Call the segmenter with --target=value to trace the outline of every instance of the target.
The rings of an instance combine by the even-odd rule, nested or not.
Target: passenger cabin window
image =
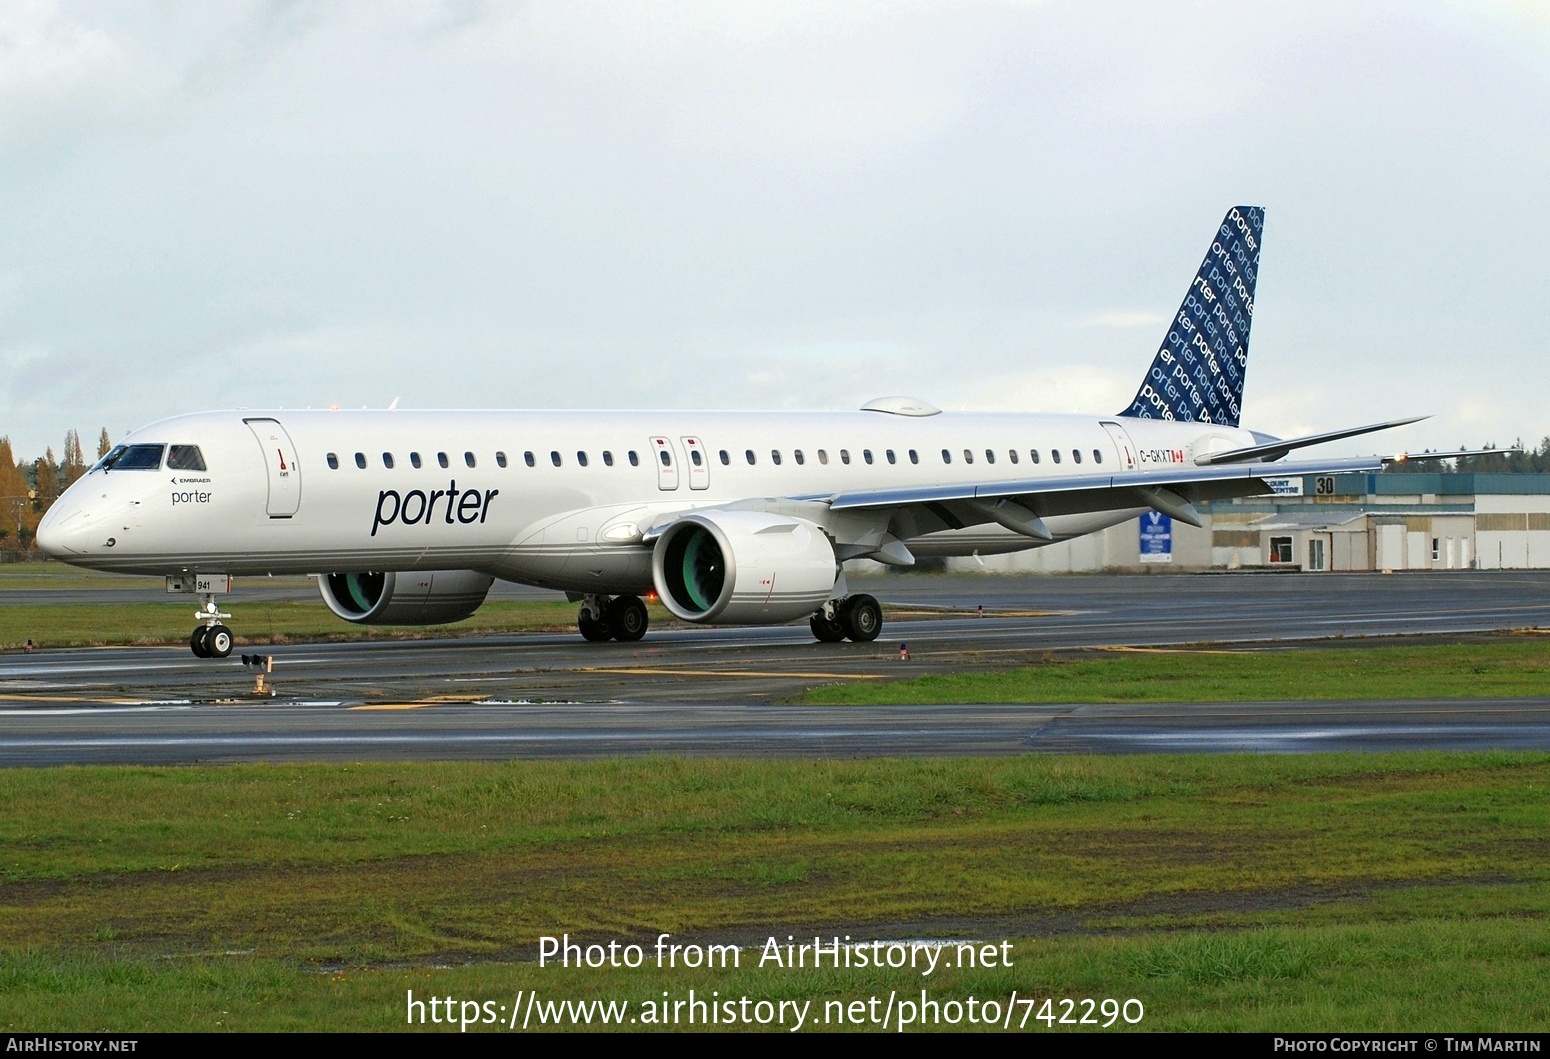
[[[92,470],[160,470],[164,446],[160,444],[117,445],[94,466]]]
[[[1102,464],[1102,455],[1101,450],[1095,448],[1092,452],[1093,458],[1095,463]]]
[[[558,468],[562,465],[562,461],[560,453],[557,451],[551,451],[551,461],[553,465]]]
[[[694,466],[698,467],[702,465],[703,461],[702,455],[699,449],[690,449],[690,459]]]
[[[470,468],[474,468],[476,465],[475,455],[470,451],[466,451],[464,454],[465,465]]]
[[[748,465],[755,465],[756,461],[756,457],[753,450],[750,449],[745,451],[745,458]]]
[[[719,451],[719,458],[722,465],[727,467],[730,463],[730,457],[728,451],[723,449]]]
[[[422,460],[420,454],[417,452],[410,452],[410,461],[413,468],[418,469],[422,467]]]
[[[797,448],[794,452],[794,457],[795,461],[798,465],[802,465],[805,463],[805,459],[803,451]]]
[[[365,469],[367,466],[367,460],[363,453],[357,452],[354,456],[356,466],[360,469]]]
[[[497,451],[495,455],[497,465],[501,468],[507,468],[507,457],[505,451]]]
[[[394,458],[390,452],[385,452],[381,454],[384,467],[388,469],[394,469]]]
[[[828,455],[825,449],[819,449],[817,452],[817,457],[820,465],[828,465]]]
[[[910,461],[912,465],[919,465],[919,456],[917,450],[910,449],[908,453]]]
[[[995,464],[995,455],[993,450],[987,448],[985,455],[987,463],[991,464]]]
[[[612,467],[614,464],[614,458],[612,452],[609,450],[604,450],[602,454],[602,458],[605,466]]]
[[[1009,450],[1009,461],[1013,464],[1019,463],[1019,453],[1015,450]]]
[[[851,461],[851,457],[848,449],[840,449],[840,455],[841,463],[845,465],[849,465]]]
[[[886,459],[889,464],[892,465],[896,463],[896,456],[894,450],[888,449],[885,453]]]
[[[1036,465],[1040,463],[1041,461],[1039,450],[1035,449],[1030,449],[1030,458],[1032,463]]]
[[[1072,451],[1073,462],[1079,464],[1082,462],[1082,456],[1080,450],[1074,449]]]
[[[974,461],[974,456],[972,450],[966,448],[963,453],[964,457],[964,462],[971,465]]]
[[[942,459],[944,464],[951,464],[951,454],[949,450],[943,449],[941,452]]]
[[[866,465],[871,465],[873,462],[873,452],[869,449],[865,449],[863,452],[863,459]]]
[[[182,470],[203,472],[207,470],[202,454],[198,446],[173,444],[168,447],[166,467],[170,470]]]
[[[588,458],[585,451],[577,451],[577,461],[579,466],[584,467],[588,466]]]
[[[536,464],[534,453],[530,451],[526,451],[524,454],[524,462],[530,468],[535,466]]]
[[[780,451],[778,449],[772,450],[771,455],[772,463],[778,466],[782,463],[782,459]]]
[[[438,455],[438,463],[441,468],[445,469],[449,467],[449,462],[447,454],[441,451]]]
[[[1061,455],[1059,449],[1051,450],[1052,463],[1059,464],[1061,461]]]
[[[339,462],[337,455],[331,452],[326,455],[326,462],[330,469],[338,470]]]
[[[665,449],[659,450],[660,463],[666,467],[672,466],[671,454]]]
[[[629,450],[627,454],[629,463],[632,467],[639,465],[639,460],[637,452],[633,450]]]

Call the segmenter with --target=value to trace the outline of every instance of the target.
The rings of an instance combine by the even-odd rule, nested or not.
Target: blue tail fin
[[[1120,415],[1239,426],[1254,297],[1265,213],[1260,207],[1238,206],[1228,212],[1131,406]]]

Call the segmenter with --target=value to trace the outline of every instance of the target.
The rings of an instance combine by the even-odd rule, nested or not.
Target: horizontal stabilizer
[[[1204,466],[1216,464],[1277,460],[1285,456],[1292,450],[1415,423],[1431,417],[1420,416],[1328,432],[1291,439],[1279,439],[1260,445],[1200,456],[1195,461],[1197,465]]]

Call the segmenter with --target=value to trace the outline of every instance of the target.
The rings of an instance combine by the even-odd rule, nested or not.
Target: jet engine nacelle
[[[775,624],[809,616],[831,598],[839,571],[831,541],[817,525],[802,519],[760,512],[720,510],[687,515],[671,524],[655,542],[652,560],[653,583],[664,606],[679,619],[700,623],[735,624]]]
[[[398,573],[390,572],[347,572],[315,575],[326,605],[337,616],[353,623],[393,625],[427,625],[454,622],[469,617],[482,605],[494,580],[491,576],[467,570]]]

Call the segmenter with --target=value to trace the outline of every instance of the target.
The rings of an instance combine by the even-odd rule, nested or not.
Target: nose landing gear
[[[231,654],[234,642],[233,636],[228,627],[221,623],[222,619],[229,619],[232,615],[219,611],[212,593],[201,593],[204,604],[196,613],[196,618],[203,622],[192,631],[189,642],[191,650],[197,658],[226,658]]]

